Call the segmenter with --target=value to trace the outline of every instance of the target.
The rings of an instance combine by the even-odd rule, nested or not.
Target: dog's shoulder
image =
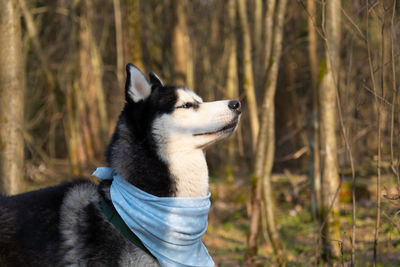
[[[145,252],[137,247],[129,241],[108,221],[103,212],[100,203],[100,198],[104,198],[105,201],[110,201],[109,188],[111,184],[110,181],[104,181],[98,186],[91,184],[81,184],[70,189],[66,195],[62,204],[60,214],[60,230],[62,238],[63,265],[72,265],[77,264],[101,266],[144,266],[143,263],[149,264],[145,266],[159,266],[156,260]]]

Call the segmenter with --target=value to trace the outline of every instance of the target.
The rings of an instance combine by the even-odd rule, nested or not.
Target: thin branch
[[[310,151],[308,146],[305,146],[301,148],[294,152],[279,158],[278,158],[273,161],[278,162],[284,162],[290,160],[294,160],[299,158],[304,154]]]
[[[373,266],[376,266],[377,256],[377,249],[379,233],[380,219],[381,200],[380,191],[381,166],[381,141],[380,108],[375,80],[372,63],[371,49],[369,39],[369,13],[370,9],[368,6],[368,0],[366,0],[367,7],[366,12],[366,39],[367,45],[368,59],[373,90],[375,96],[375,100],[377,111],[378,136],[378,151],[377,174],[377,200],[376,221],[373,248]]]
[[[397,230],[400,235],[400,228],[397,224],[397,223],[392,220],[394,219],[391,219],[383,210],[382,215],[388,219],[393,225]]]
[[[115,31],[116,45],[116,74],[118,82],[118,84],[121,88],[123,85],[123,49],[122,44],[123,46],[122,35],[122,24],[121,9],[120,0],[113,0],[114,14]]]
[[[365,35],[363,34],[360,28],[352,19],[346,12],[342,6],[341,10],[342,12],[350,23],[357,29],[357,31],[363,40],[365,41],[366,39]]]
[[[394,161],[394,151],[393,147],[394,131],[395,108],[395,106],[396,102],[398,105],[397,92],[396,78],[395,55],[395,50],[394,52],[395,44],[393,36],[394,34],[395,36],[395,30],[394,20],[396,12],[396,1],[398,0],[393,0],[393,6],[391,22],[391,37],[390,35],[391,41],[391,59],[392,81],[392,86],[393,94],[391,114],[390,142],[391,164],[391,168],[397,179],[398,187],[398,193],[399,195],[400,185],[399,162],[398,160],[397,165],[398,166],[395,166]]]
[[[387,104],[388,106],[392,106],[392,103],[391,103],[383,97],[379,95],[376,91],[370,88],[365,85],[364,84],[364,88],[369,92],[376,98],[380,100],[382,101],[380,102]]]
[[[315,27],[316,31],[325,42],[326,38],[323,29],[322,31],[319,29],[314,16],[311,15],[308,11],[302,0],[298,0],[298,2],[303,8],[303,9],[305,12],[309,17],[313,23],[314,27]],[[324,25],[324,23],[321,24]],[[324,9],[323,7],[322,10]]]

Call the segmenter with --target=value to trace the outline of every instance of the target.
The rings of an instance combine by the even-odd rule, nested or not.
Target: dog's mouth
[[[216,134],[222,132],[233,132],[238,123],[238,119],[236,118],[228,124],[223,127],[220,129],[215,131],[200,133],[193,134],[193,136],[211,135]]]

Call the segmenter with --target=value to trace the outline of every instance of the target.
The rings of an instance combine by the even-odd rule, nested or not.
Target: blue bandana
[[[145,192],[136,187],[128,182],[120,176],[111,168],[102,167],[97,169],[92,175],[102,179],[113,179],[110,191],[112,202],[118,213],[133,233],[138,236],[144,245],[157,259],[162,266],[214,266],[214,263],[201,239],[207,229],[208,223],[208,214],[210,207],[210,193],[205,197],[158,197]]]

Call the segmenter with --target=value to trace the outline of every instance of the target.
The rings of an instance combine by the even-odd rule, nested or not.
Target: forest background
[[[85,176],[95,181],[90,175],[95,168],[104,165],[104,151],[123,105],[124,65],[130,61],[145,72],[153,71],[169,83],[181,84],[193,89],[207,101],[222,99],[240,99],[243,105],[243,115],[239,129],[233,137],[207,151],[213,204],[209,219],[209,230],[203,239],[218,266],[318,265],[323,264],[354,266],[398,266],[400,259],[399,190],[400,186],[399,91],[398,85],[400,46],[400,4],[395,0],[340,1],[336,0],[195,0],[191,1],[155,0],[54,0],[0,0],[0,189],[3,194],[14,194]]]

